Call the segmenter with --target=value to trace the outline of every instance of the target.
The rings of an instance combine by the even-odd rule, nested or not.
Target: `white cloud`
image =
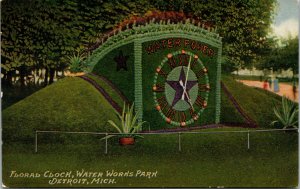
[[[290,34],[293,37],[297,36],[299,32],[299,24],[298,20],[294,19],[289,19],[283,22],[279,25],[275,26],[274,25],[272,26],[273,30],[273,33],[277,36],[283,38],[287,38]]]

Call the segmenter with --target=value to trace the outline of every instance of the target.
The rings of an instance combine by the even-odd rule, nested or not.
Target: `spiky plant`
[[[78,54],[73,54],[75,55],[71,56],[68,57],[69,61],[70,69],[69,67],[70,72],[74,72],[74,73],[83,71],[83,61],[84,57],[81,55],[79,54],[81,53],[76,53]]]
[[[142,138],[140,135],[136,134],[136,133],[142,129],[142,124],[143,126],[144,122],[140,122],[138,121],[139,113],[138,111],[135,115],[134,112],[134,104],[126,106],[125,102],[124,104],[122,114],[116,111],[116,114],[119,120],[119,123],[116,123],[112,120],[108,120],[108,123],[120,133],[122,134],[121,137],[131,137],[138,138],[136,137]],[[109,135],[101,139],[110,138],[117,135]]]
[[[290,128],[297,128],[298,124],[298,105],[285,97],[282,97],[282,104],[281,108],[275,106],[274,108],[274,112],[278,120],[272,122],[271,124],[273,125],[276,123],[280,124],[283,128],[283,129]]]

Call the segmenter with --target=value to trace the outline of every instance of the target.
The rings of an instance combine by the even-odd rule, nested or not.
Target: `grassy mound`
[[[111,106],[92,85],[80,78],[65,78],[39,91],[19,102],[9,107],[3,111],[2,120],[3,118],[3,135],[4,141],[23,140],[33,139],[35,130],[49,130],[72,131],[105,131],[111,127],[106,127],[108,119],[115,119],[113,108]]]
[[[124,101],[117,93],[114,89],[101,79],[100,78],[96,76],[91,74],[87,74],[86,76],[92,79],[109,94],[110,97],[121,107],[125,106],[124,105]]]
[[[241,124],[245,123],[245,121],[243,117],[241,115],[236,109],[232,103],[229,99],[224,92],[224,91],[221,90],[221,109],[220,122],[222,123],[229,124],[233,123],[234,124]]]
[[[3,95],[1,99],[2,110],[3,110],[19,101],[20,101],[34,93],[42,88],[42,86],[28,86],[24,88],[17,86],[13,87],[9,87],[2,83],[1,84],[1,89],[3,93]]]
[[[273,121],[277,119],[273,111],[274,106],[279,106],[281,103],[281,97],[275,94],[247,86],[234,80],[231,76],[222,76],[222,81],[237,101],[243,110],[255,121],[256,121],[259,126],[265,128],[271,127],[270,124]],[[226,94],[222,93],[222,103],[221,122],[225,122],[229,120],[234,119],[236,114],[229,103],[228,99],[224,99],[225,95]]]
[[[247,133],[199,134],[192,134],[182,133],[181,138],[181,152],[178,151],[178,134],[158,135],[146,135],[144,139],[138,140],[136,144],[127,148],[119,146],[117,137],[108,141],[108,155],[104,155],[105,142],[98,139],[104,136],[76,135],[72,136],[68,135],[38,134],[38,153],[34,153],[34,138],[35,130],[88,131],[113,131],[106,125],[107,119],[115,119],[113,108],[95,88],[87,82],[80,78],[65,78],[39,91],[19,102],[9,107],[3,111],[3,135],[4,139],[3,152],[3,179],[5,184],[11,187],[49,187],[49,181],[46,177],[37,178],[10,178],[11,171],[15,170],[19,173],[25,171],[43,173],[48,170],[55,172],[59,170],[71,170],[74,174],[78,170],[97,170],[102,171],[113,170],[133,170],[158,171],[159,176],[150,180],[146,178],[116,178],[116,185],[100,185],[104,187],[118,187],[122,186],[143,187],[149,186],[162,187],[215,187],[219,186],[230,187],[295,187],[298,183],[298,175],[297,171],[298,163],[298,133],[276,132],[250,132],[250,149],[247,149]],[[272,111],[273,104],[280,104],[280,98],[264,91],[249,87],[237,82],[229,76],[223,76],[222,80],[244,110],[263,127],[268,127],[271,120],[275,119]],[[222,92],[222,103],[221,122],[238,122],[243,123],[243,119],[233,106],[226,96]],[[99,187],[99,183],[87,185],[79,184],[74,187]],[[223,131],[239,130],[244,131],[249,130],[242,128],[222,128]],[[201,132],[220,131],[220,129],[208,129]],[[70,187],[65,184],[59,184],[55,187]],[[174,173],[171,178],[169,173]]]
[[[4,141],[25,140],[33,141],[35,130],[49,130],[72,131],[111,131],[111,128],[107,124],[107,120],[112,119],[116,119],[113,108],[94,87],[82,79],[78,78],[65,78],[50,86],[39,91],[19,102],[9,107],[3,111],[3,133]],[[252,118],[263,128],[270,127],[270,122],[276,119],[273,110],[274,105],[280,105],[280,98],[264,91],[249,87],[235,81],[229,76],[223,76],[222,80],[243,109]],[[237,111],[224,93],[222,91],[221,112],[221,123],[244,123],[245,121]],[[97,83],[100,83],[118,103],[121,107],[123,103],[121,99],[118,95],[114,95],[115,91],[110,89],[108,85],[104,84],[101,80],[97,79]]]

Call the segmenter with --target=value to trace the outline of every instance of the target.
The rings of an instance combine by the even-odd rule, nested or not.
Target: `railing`
[[[292,128],[290,129],[270,129],[250,130],[245,130],[225,131],[212,131],[198,132],[194,131],[180,132],[171,132],[151,133],[137,133],[135,134],[142,135],[178,135],[178,151],[182,151],[182,147],[181,145],[182,141],[181,137],[182,135],[191,134],[214,134],[235,133],[247,133],[247,149],[250,149],[250,133],[259,132],[271,132],[292,131],[297,131],[298,133],[298,128]],[[68,134],[80,134],[97,135],[101,135],[105,136],[112,135],[124,135],[124,133],[117,133],[97,132],[82,132],[62,131],[41,131],[37,130],[36,132],[35,130],[35,151],[37,154],[38,150],[38,134],[41,133],[47,133]],[[109,139],[105,138],[105,149],[104,153],[107,154],[108,152],[108,140]]]

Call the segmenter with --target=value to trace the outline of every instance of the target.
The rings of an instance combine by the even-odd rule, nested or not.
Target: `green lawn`
[[[91,74],[87,74],[86,76],[92,79],[105,90],[114,101],[121,107],[125,106],[124,105],[124,102],[122,98],[117,94],[113,88],[112,88],[106,83],[98,77]]]
[[[235,81],[232,77],[227,75],[222,75],[222,81],[237,101],[241,107],[252,119],[256,121],[259,127],[267,128],[274,127],[269,124],[273,121],[277,119],[274,113],[273,108],[281,105],[281,97],[278,97],[278,95],[253,88],[242,84]],[[230,118],[230,113],[226,112],[226,119]],[[221,94],[225,97],[224,93]],[[224,111],[220,113],[222,114],[224,112]],[[222,108],[222,103],[221,106]]]
[[[33,139],[35,130],[52,130],[75,131],[109,131],[112,129],[107,126],[107,120],[112,119],[116,119],[113,108],[95,88],[87,82],[80,78],[65,78],[41,90],[5,109],[2,116],[3,130],[3,136],[4,140],[28,141]],[[241,106],[253,119],[257,121],[260,127],[270,127],[270,123],[276,119],[272,109],[275,105],[280,105],[280,99],[271,94],[243,85],[235,81],[229,76],[223,76],[222,80],[237,100]],[[244,123],[243,119],[222,91],[221,118],[221,123],[235,122],[236,123]],[[101,85],[110,93],[119,104],[121,104],[121,100],[118,95],[114,95],[114,91],[110,89],[106,84]],[[152,124],[150,128],[155,128]],[[98,79],[97,83],[101,83]]]
[[[298,185],[298,134],[289,132],[255,133],[250,133],[250,150],[247,149],[247,133],[207,134],[182,134],[182,151],[178,152],[178,135],[148,136],[141,140],[137,141],[136,145],[127,147],[120,147],[115,139],[109,140],[108,147],[108,155],[104,154],[104,141],[100,141],[101,136],[97,136],[57,134],[39,134],[38,138],[39,144],[38,153],[34,154],[34,130],[90,131],[99,132],[113,131],[107,125],[107,119],[115,119],[112,108],[92,85],[80,78],[65,78],[35,93],[21,101],[3,110],[3,176],[4,184],[11,187],[49,187],[49,178],[19,178],[10,177],[11,171],[37,173],[42,174],[46,171],[58,172],[65,171],[72,171],[74,175],[77,170],[82,170],[104,172],[108,170],[123,171],[135,171],[140,170],[157,172],[157,177],[149,179],[145,178],[127,177],[115,178],[115,184],[96,184],[84,185],[76,184],[72,186],[99,187],[135,186],[140,187],[152,186],[161,187],[215,187],[219,186],[230,187],[293,187]],[[238,83],[228,76],[223,76],[222,80],[237,100],[244,110],[260,124],[260,128],[267,128],[274,117],[272,109],[274,104],[280,104],[279,98],[266,92],[245,86]],[[233,120],[241,123],[243,120],[223,93],[221,108],[221,120],[224,122]],[[202,131],[245,130],[241,128],[220,128],[201,130]],[[69,185],[59,184],[54,187],[69,187]]]
[[[122,147],[117,144],[117,139],[108,140],[108,155],[104,154],[105,144],[98,137],[86,136],[81,136],[82,140],[86,139],[90,142],[77,142],[72,140],[63,144],[52,142],[44,142],[39,144],[38,153],[34,154],[34,144],[26,144],[12,143],[3,145],[3,180],[5,185],[12,187],[49,187],[49,178],[9,178],[12,170],[19,172],[33,172],[42,174],[46,171],[56,172],[71,171],[76,175],[76,170],[82,170],[102,172],[109,170],[135,172],[133,177],[123,177],[115,178],[115,184],[75,184],[76,187],[145,187],[149,186],[156,187],[215,187],[219,186],[230,187],[294,187],[298,185],[298,133],[273,132],[271,133],[250,133],[250,150],[247,149],[247,133],[203,134],[182,134],[182,151],[178,152],[178,135],[147,136],[137,142],[134,146]],[[152,178],[135,177],[136,170],[157,172],[157,176]],[[222,128],[224,129],[209,129],[200,131],[241,130],[245,129]],[[53,187],[70,187],[70,185],[58,184]],[[38,136],[42,139],[42,134]]]
[[[3,136],[4,141],[27,141],[33,139],[35,130],[53,130],[76,131],[109,131],[110,127],[107,127],[107,120],[112,119],[116,119],[113,108],[111,106],[105,99],[92,85],[80,78],[73,78],[67,77],[41,90],[5,109],[2,114]]]

